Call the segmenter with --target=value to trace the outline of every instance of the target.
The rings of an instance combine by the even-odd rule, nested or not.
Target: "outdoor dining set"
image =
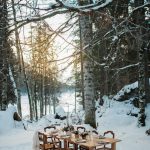
[[[113,131],[105,131],[103,135],[99,135],[97,131],[96,130],[88,131],[87,131],[85,127],[81,126],[77,126],[77,127],[70,126],[62,128],[52,125],[50,126],[46,127],[42,130],[44,131],[37,131],[38,141],[39,139],[39,145],[38,145],[40,150],[116,150],[116,143],[122,140],[116,139],[115,140],[115,135]]]

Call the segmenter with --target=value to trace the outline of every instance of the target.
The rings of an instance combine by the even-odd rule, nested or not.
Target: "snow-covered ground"
[[[139,111],[131,105],[129,101],[123,102],[119,102],[111,100],[111,101],[106,98],[105,97],[105,101],[104,106],[100,106],[97,104],[96,116],[98,125],[97,131],[101,134],[107,130],[113,130],[115,134],[115,137],[122,140],[121,142],[117,143],[117,150],[134,150],[132,149],[139,150],[149,150],[150,148],[150,136],[145,135],[145,131],[150,128],[150,104],[147,106],[146,111],[147,118],[146,119],[146,127],[141,127],[140,129],[137,125],[137,119],[136,117],[127,115],[129,112],[136,113]],[[24,122],[26,127],[27,127],[27,131],[23,129],[22,123],[20,123],[14,122],[14,126],[12,126],[8,129],[9,128],[6,129],[4,125],[3,127],[3,131],[0,132],[0,150],[32,150],[32,146],[33,136],[36,130],[41,129],[45,126],[55,123],[59,123],[63,126],[65,125],[67,121],[66,120],[62,121],[57,119],[54,119],[54,115],[52,114],[44,117],[37,122],[31,123]],[[78,115],[83,117],[83,111],[78,111]],[[70,118],[69,122],[70,124],[72,120]],[[62,109],[61,105],[58,110]],[[0,112],[0,120],[2,115]],[[89,126],[85,125],[88,129],[89,129]],[[61,111],[61,113],[66,113],[62,111]]]

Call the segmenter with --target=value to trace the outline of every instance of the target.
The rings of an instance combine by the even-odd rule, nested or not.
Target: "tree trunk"
[[[43,99],[43,79],[41,67],[43,66],[40,66],[40,70],[41,72],[40,77],[41,75],[40,79],[41,77],[40,82],[40,117],[43,117],[44,104]]]
[[[35,119],[38,120],[38,109],[37,106],[38,108],[37,101],[37,85],[35,77],[34,80],[34,98],[35,112]]]
[[[88,56],[92,55],[92,47],[89,45],[92,45],[91,40],[92,42],[92,27],[91,16],[89,15],[81,14],[79,19],[80,19],[81,37],[82,42],[82,46],[86,55],[83,56],[83,64],[84,82],[84,89],[85,107],[85,122],[86,124],[90,124],[92,127],[96,128],[95,111],[95,98],[94,89],[93,72],[93,63],[89,57]],[[81,2],[83,3],[80,5],[89,4],[89,1],[85,0]],[[85,47],[86,45],[86,49]]]
[[[82,45],[83,46],[82,42],[81,33],[81,26],[80,19],[79,17],[79,21],[80,33],[80,49],[81,53],[80,51],[81,63],[81,88],[82,96],[83,110],[85,110],[85,104],[84,91],[84,80],[83,67],[83,54],[82,53],[83,49]]]
[[[7,66],[8,60],[8,48],[7,43],[8,45],[7,38],[8,40],[7,29],[8,26],[7,21],[8,21],[7,16],[7,1],[5,0],[1,0],[0,3],[0,110],[6,110],[8,102],[7,99],[7,82],[8,68],[8,64]]]
[[[22,68],[23,70],[24,80],[26,87],[29,101],[30,117],[31,122],[33,119],[33,115],[32,104],[32,100],[30,92],[30,90],[27,77],[25,67],[23,55],[22,51],[21,50],[21,54]]]
[[[145,18],[145,14],[144,9],[140,9],[134,14],[135,16],[135,22],[139,27],[137,33],[137,38],[136,36],[137,41],[137,45],[139,56],[138,54],[139,62],[139,78],[138,82],[139,92],[139,106],[140,110],[139,114],[138,123],[139,126],[145,126],[145,110],[146,98],[145,100],[146,96],[146,91],[145,93],[146,89],[145,85],[146,80],[145,69],[145,42],[143,42],[144,38],[143,40],[144,31],[145,32],[143,28],[144,26]],[[144,0],[136,0],[135,3],[135,7],[138,7],[144,4]]]
[[[15,29],[15,38],[17,53],[17,58],[19,67],[18,71],[19,70],[17,73],[17,80],[16,84],[17,88],[17,106],[19,115],[22,117],[21,102],[21,94],[20,90],[21,86],[20,87],[21,72],[21,62],[20,51],[21,49],[19,43],[20,45],[19,40],[19,34],[17,28],[16,13],[14,5],[14,0],[12,0],[12,6],[14,19]]]

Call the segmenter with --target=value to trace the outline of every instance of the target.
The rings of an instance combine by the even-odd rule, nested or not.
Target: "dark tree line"
[[[91,12],[92,22],[93,28],[93,38],[89,44],[89,48],[91,45],[92,54],[86,51],[87,50],[83,51],[83,56],[85,52],[94,64],[94,69],[93,73],[94,77],[95,99],[104,95],[109,95],[107,96],[115,95],[123,87],[128,84],[138,81],[138,87],[139,93],[135,93],[137,94],[140,111],[139,114],[139,124],[144,127],[145,123],[145,116],[144,109],[146,104],[150,102],[149,91],[149,80],[150,74],[149,70],[150,56],[149,44],[150,34],[150,19],[148,15],[149,13],[149,5],[148,1],[140,0],[133,1],[125,0],[115,0],[102,10],[98,11]],[[81,67],[76,74],[77,81],[76,82],[77,95],[81,95],[84,90],[82,87],[81,76]],[[77,61],[82,63],[80,58],[78,56]]]
[[[0,110],[6,110],[9,104],[18,104],[18,111],[21,117],[22,116],[21,103],[21,90],[28,94],[29,103],[30,109],[30,120],[36,119],[36,120],[44,115],[48,114],[52,106],[53,106],[55,113],[55,108],[58,102],[57,95],[59,92],[59,88],[61,84],[58,80],[57,73],[58,75],[57,63],[52,61],[56,58],[53,43],[52,36],[53,34],[49,27],[47,23],[41,21],[36,24],[30,24],[30,37],[26,38],[25,39],[24,43],[20,36],[20,31],[17,25],[17,11],[19,4],[22,2],[20,1],[17,2],[13,0],[9,1],[3,0],[0,3],[0,54],[1,52],[0,59]],[[28,55],[31,55],[31,60],[25,60],[24,54],[24,46],[26,50],[27,49],[31,49]],[[10,33],[10,27],[12,23],[15,30],[11,35]],[[21,31],[24,37],[26,37],[27,33],[23,33],[23,31]],[[13,23],[11,20],[13,17]]]

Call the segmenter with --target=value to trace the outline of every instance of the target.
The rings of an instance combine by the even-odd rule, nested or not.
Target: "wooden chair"
[[[112,150],[112,148],[111,147],[107,147],[104,145],[102,146],[98,147],[100,146],[93,148],[96,150]],[[107,134],[111,134],[112,138],[115,138],[115,135],[113,131],[108,131],[104,132],[103,136],[105,136]],[[82,150],[88,150],[88,148],[84,146],[80,146],[79,149]],[[94,130],[95,131],[91,131],[94,132],[96,134],[98,134],[98,132]]]
[[[105,135],[110,133],[112,136],[112,138],[115,138],[115,135],[113,131],[108,131],[104,132],[104,137]]]
[[[68,141],[68,147],[70,150],[74,149],[74,143],[70,141]],[[86,128],[81,126],[79,126],[78,128],[77,126],[77,131],[81,132],[85,132],[86,130]]]
[[[88,148],[84,146],[79,146],[79,149],[82,150],[88,150]],[[98,135],[98,132],[96,130],[92,130],[92,134],[93,133],[97,135]]]
[[[58,136],[50,136],[50,134],[47,138],[47,141],[52,144],[54,144],[54,149],[57,149],[61,147],[61,141],[56,137]],[[48,126],[44,128],[45,133],[46,132],[54,130],[56,130],[56,126],[52,125],[53,126]]]
[[[39,146],[41,150],[53,150],[54,146],[52,143],[48,143],[47,138],[47,137],[44,133],[38,132],[39,142]]]
[[[61,149],[61,142],[59,138],[58,139],[56,135],[55,137],[52,138],[54,146],[54,149]]]
[[[86,128],[81,126],[80,126],[78,127],[77,128],[77,129],[80,133],[80,131],[85,132],[86,130]]]
[[[115,138],[115,135],[113,131],[108,131],[104,132],[103,136],[106,136],[107,134],[111,134],[112,138]],[[106,147],[106,145],[104,145],[104,146],[100,148],[96,148],[96,150],[112,150],[112,148],[110,147]]]
[[[45,133],[46,132],[51,130],[55,130],[56,128],[56,127],[52,125],[53,126],[48,126],[44,128]]]
[[[93,133],[97,135],[98,135],[98,132],[96,130],[92,130],[92,134]]]

